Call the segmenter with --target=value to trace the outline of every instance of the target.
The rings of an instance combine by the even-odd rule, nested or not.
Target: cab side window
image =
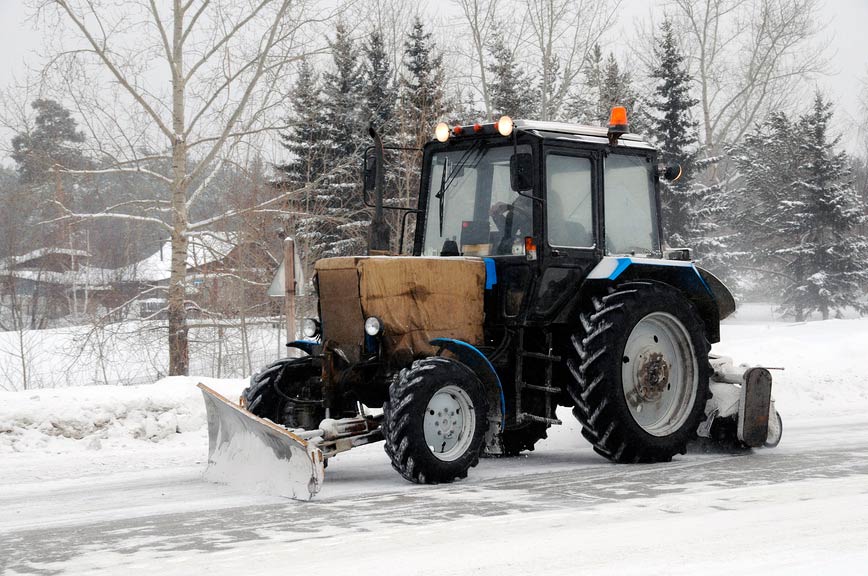
[[[644,156],[617,154],[611,154],[605,158],[604,184],[605,194],[604,201],[605,219],[606,251],[610,254],[649,254],[659,250],[659,240],[657,236],[657,216],[653,184],[650,165]]]
[[[546,207],[549,244],[553,246],[570,247],[592,247],[594,243],[592,229],[592,170],[590,158],[572,156],[549,152],[546,157],[546,170],[547,198]]]

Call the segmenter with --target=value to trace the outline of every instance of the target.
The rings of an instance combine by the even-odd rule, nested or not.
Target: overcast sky
[[[864,89],[862,83],[868,74],[868,0],[825,0],[824,16],[829,22],[825,36],[830,45],[831,63],[828,75],[817,80],[818,86],[833,97],[836,103],[837,125],[841,131],[853,125],[858,113],[859,93]],[[0,0],[0,53],[3,57],[0,67],[0,86],[4,87],[16,78],[22,79],[27,73],[27,65],[35,66],[39,61],[41,32],[25,21],[29,13],[20,0]],[[635,19],[646,17],[650,7],[659,4],[658,0],[622,0],[620,27],[629,31]],[[432,0],[429,4],[430,11],[442,14],[453,11],[451,7],[442,8],[445,2]]]

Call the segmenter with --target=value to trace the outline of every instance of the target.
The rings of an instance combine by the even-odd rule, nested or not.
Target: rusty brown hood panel
[[[428,342],[437,337],[456,338],[478,346],[483,341],[483,308],[485,273],[484,261],[479,258],[401,257],[373,256],[331,258],[318,261],[316,265],[324,337],[340,346],[351,360],[358,360],[358,349],[364,338],[363,322],[367,316],[378,316],[385,325],[383,341],[387,354],[408,353],[414,357],[429,355],[433,351]]]

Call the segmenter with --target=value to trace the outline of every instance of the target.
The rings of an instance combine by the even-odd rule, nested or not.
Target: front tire
[[[522,427],[504,430],[501,435],[503,451],[502,457],[512,457],[517,456],[524,451],[533,451],[537,442],[547,438],[548,424],[537,422],[529,422]]]
[[[478,464],[487,426],[488,402],[483,385],[473,372],[458,362],[443,357],[430,357],[415,362],[408,368],[401,371],[389,387],[389,400],[383,405],[384,415],[383,430],[386,450],[395,469],[406,479],[412,482],[429,484],[446,483],[466,477],[468,469]]]
[[[710,365],[707,360],[709,349],[703,324],[693,304],[674,288],[650,282],[631,282],[620,285],[607,295],[593,300],[593,308],[581,315],[583,330],[572,338],[577,357],[569,360],[568,365],[574,381],[570,391],[575,403],[574,414],[583,426],[582,435],[591,442],[598,453],[615,462],[659,462],[671,460],[673,455],[686,453],[687,443],[696,437],[697,427],[704,417],[704,410],[709,394]]]
[[[325,416],[322,399],[320,374],[311,357],[283,358],[262,369],[251,377],[249,386],[242,393],[242,401],[245,408],[254,415],[265,418],[290,429],[301,428],[314,430]]]

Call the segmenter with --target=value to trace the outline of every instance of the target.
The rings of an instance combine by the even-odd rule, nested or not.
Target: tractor
[[[405,212],[416,219],[411,255],[389,254],[390,237],[385,224],[383,143],[372,128],[374,143],[364,160],[364,189],[373,209],[369,255],[320,259],[314,266],[319,316],[303,321],[303,339],[286,344],[302,354],[280,360],[255,374],[238,402],[232,402],[203,386],[208,412],[210,445],[209,468],[258,465],[255,460],[242,463],[257,443],[283,463],[292,486],[289,496],[309,498],[320,489],[327,460],[352,448],[381,440],[394,468],[410,482],[434,484],[465,478],[483,455],[509,457],[532,449],[560,419],[556,408],[568,406],[581,425],[581,433],[599,455],[617,463],[668,462],[700,435],[746,447],[773,446],[781,439],[782,423],[771,396],[771,375],[765,367],[735,366],[730,359],[710,355],[710,346],[720,339],[720,321],[735,311],[734,296],[716,276],[693,263],[691,249],[665,247],[661,223],[660,180],[677,180],[682,168],[658,163],[657,149],[627,129],[626,110],[615,107],[608,128],[503,118],[493,123],[459,126],[437,125],[434,138],[423,147],[418,205]]]

